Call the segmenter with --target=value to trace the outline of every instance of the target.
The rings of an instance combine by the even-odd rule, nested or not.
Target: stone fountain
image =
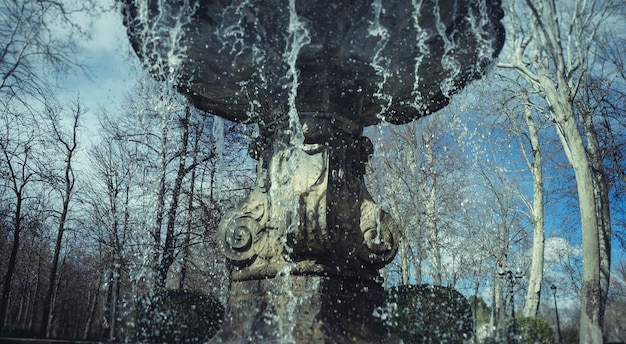
[[[451,96],[471,80],[481,77],[502,48],[504,37],[500,0],[329,1],[325,0],[205,0],[124,0],[125,21],[132,45],[148,70],[158,77],[169,63],[175,65],[179,75],[174,86],[198,108],[232,121],[258,124],[259,134],[250,145],[249,153],[257,162],[257,184],[247,199],[223,218],[217,230],[223,253],[235,267],[232,273],[232,286],[222,329],[212,343],[395,343],[399,341],[384,326],[385,293],[378,270],[394,259],[400,235],[391,216],[376,205],[364,184],[365,166],[374,149],[370,140],[362,134],[365,127],[386,121],[398,125],[428,115],[446,106]],[[179,32],[177,44],[179,54],[173,57],[168,43],[172,30]]]

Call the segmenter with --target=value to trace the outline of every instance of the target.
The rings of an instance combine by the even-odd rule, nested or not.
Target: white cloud
[[[561,265],[564,260],[574,257],[580,257],[582,253],[580,246],[575,245],[571,245],[567,239],[560,237],[550,237],[545,240],[545,244],[544,251],[545,262],[547,266],[554,265]]]
[[[136,60],[133,55],[123,24],[121,12],[112,0],[104,0],[99,5],[108,10],[100,12],[97,17],[91,17],[84,13],[75,16],[75,22],[85,28],[90,34],[90,39],[83,39],[77,42],[80,55],[79,60],[83,62],[87,70],[87,75],[80,73],[67,75],[60,96],[71,101],[76,100],[77,95],[80,95],[81,102],[88,111],[84,124],[88,132],[87,137],[97,137],[97,118],[102,108],[112,111],[118,107],[128,92],[135,86],[141,72]]]
[[[103,12],[96,18],[91,21],[91,39],[81,42],[82,48],[88,51],[97,52],[104,50],[117,51],[115,50],[126,49],[128,45],[127,41],[125,28],[122,24],[122,16],[120,10],[112,6],[108,10]],[[84,24],[88,26],[87,18],[83,17]]]

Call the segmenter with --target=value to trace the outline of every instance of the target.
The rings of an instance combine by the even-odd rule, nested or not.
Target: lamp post
[[[556,315],[557,331],[557,343],[561,343],[561,333],[559,316],[556,298],[557,287],[553,283],[550,288],[552,292],[554,300],[555,311]]]
[[[508,290],[509,297],[511,305],[511,322],[509,326],[507,341],[509,343],[513,343],[517,342],[516,324],[514,304],[514,287],[518,280],[523,277],[523,273],[519,270],[515,271],[508,270],[499,272],[500,278],[505,279]]]

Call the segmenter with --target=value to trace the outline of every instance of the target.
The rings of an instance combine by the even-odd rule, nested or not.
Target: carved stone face
[[[375,1],[295,1],[295,8],[289,8],[284,1],[190,1],[196,6],[190,21],[179,27],[180,20],[171,15],[178,12],[181,1],[171,2],[166,9],[159,8],[157,0],[148,0],[148,20],[140,20],[139,11],[131,0],[125,0],[129,2],[125,12],[126,25],[134,48],[147,66],[153,70],[168,59],[173,31],[180,30],[180,47],[183,51],[182,74],[178,87],[199,108],[234,121],[256,122],[262,125],[284,120],[289,110],[290,96],[294,95],[297,112],[314,112],[333,113],[361,126],[375,124],[383,120],[393,123],[405,123],[438,110],[447,105],[450,96],[471,80],[480,77],[487,66],[502,48],[504,32],[501,22],[500,0],[423,0],[417,9],[410,1],[382,1],[378,9]]]

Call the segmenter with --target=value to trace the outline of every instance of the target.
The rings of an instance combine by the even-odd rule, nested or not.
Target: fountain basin
[[[129,0],[124,15],[131,43],[149,70],[154,73],[166,63],[172,63],[171,50],[177,48],[168,46],[173,30],[181,30],[180,41],[181,52],[179,90],[186,95],[196,107],[233,121],[266,124],[286,121],[290,106],[295,106],[298,112],[332,113],[360,126],[372,125],[383,121],[399,124],[430,114],[446,106],[451,95],[463,88],[468,81],[479,78],[501,49],[504,41],[504,30],[500,22],[503,15],[499,0],[356,1],[284,1],[275,0],[253,1],[191,1],[194,11],[188,23],[182,23],[170,13],[177,13],[185,2],[147,0],[148,7],[142,12]]]

